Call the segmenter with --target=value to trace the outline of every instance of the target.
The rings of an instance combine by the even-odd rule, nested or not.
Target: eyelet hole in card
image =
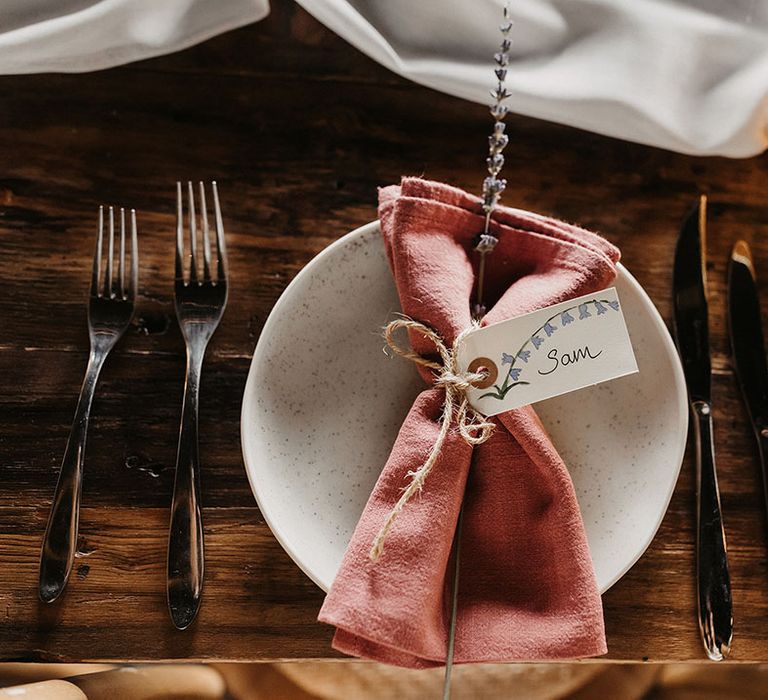
[[[468,372],[473,373],[483,373],[486,375],[484,379],[473,382],[473,386],[479,389],[485,389],[494,385],[498,377],[499,371],[497,366],[491,359],[484,357],[477,357],[468,364]]]

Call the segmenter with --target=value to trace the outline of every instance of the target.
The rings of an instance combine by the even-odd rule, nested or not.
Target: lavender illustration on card
[[[493,390],[482,394],[479,398],[494,398],[501,401],[515,387],[529,384],[530,369],[526,367],[535,353],[542,352],[547,346],[547,341],[561,329],[584,320],[602,316],[611,311],[618,312],[620,308],[619,302],[615,300],[599,299],[590,299],[556,313],[530,335],[516,352],[502,352],[500,365],[507,368],[506,373],[502,373],[503,381],[493,385]]]

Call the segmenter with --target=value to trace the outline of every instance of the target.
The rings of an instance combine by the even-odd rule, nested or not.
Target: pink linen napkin
[[[452,429],[422,492],[406,504],[389,533],[379,561],[369,559],[370,546],[413,472],[423,463],[437,437],[444,398],[444,389],[429,387],[416,398],[356,528],[338,574],[320,612],[319,620],[335,626],[334,647],[343,652],[408,667],[442,666],[446,659],[451,587],[451,548],[461,503],[465,497],[455,653],[455,663],[579,658],[607,652],[600,599],[578,505],[568,471],[531,406],[513,410],[490,419],[497,425],[489,441],[472,448]],[[416,178],[404,178],[400,185],[380,190],[381,229],[404,313],[436,330],[448,346],[471,322],[470,302],[474,287],[473,246],[484,221],[479,199],[453,187]],[[486,261],[486,299],[493,304],[483,319],[484,326],[610,286],[620,252],[603,238],[577,227],[519,210],[500,208],[493,213],[493,232],[500,241]],[[419,354],[434,354],[434,347],[418,333],[411,333],[410,344]],[[426,382],[433,384],[430,371],[419,368]]]

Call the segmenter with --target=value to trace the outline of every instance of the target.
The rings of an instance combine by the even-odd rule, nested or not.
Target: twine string
[[[384,336],[388,347],[396,354],[422,367],[430,369],[434,374],[434,385],[444,389],[445,397],[438,435],[426,459],[418,469],[409,471],[407,475],[410,480],[373,541],[369,556],[375,563],[383,553],[385,541],[397,517],[413,496],[422,491],[425,481],[438,460],[444,443],[450,431],[455,416],[459,434],[469,445],[479,445],[488,440],[496,426],[470,405],[467,396],[467,391],[487,376],[486,371],[469,372],[460,370],[457,361],[457,351],[465,336],[479,326],[475,323],[457,335],[452,346],[448,347],[438,333],[423,323],[405,317],[393,320],[385,327]],[[402,347],[395,339],[394,334],[401,329],[418,332],[433,344],[440,358],[439,362],[428,358],[410,348]]]

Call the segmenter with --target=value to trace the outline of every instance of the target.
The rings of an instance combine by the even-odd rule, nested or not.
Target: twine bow
[[[457,349],[466,335],[477,328],[478,324],[474,323],[457,336],[451,348],[447,347],[440,335],[428,326],[407,317],[392,320],[385,328],[384,335],[387,345],[394,353],[419,365],[433,370],[435,375],[434,386],[445,388],[445,396],[439,434],[425,461],[417,470],[409,471],[410,482],[389,514],[384,524],[373,541],[369,556],[375,562],[383,554],[385,540],[398,515],[411,498],[422,489],[427,477],[436,463],[445,440],[450,430],[455,411],[458,432],[469,445],[479,445],[488,440],[496,426],[470,405],[466,393],[475,383],[483,380],[486,376],[485,371],[471,372],[460,372],[457,363]],[[431,360],[410,349],[401,347],[394,339],[394,333],[400,329],[415,330],[433,343],[440,358],[440,362]]]

